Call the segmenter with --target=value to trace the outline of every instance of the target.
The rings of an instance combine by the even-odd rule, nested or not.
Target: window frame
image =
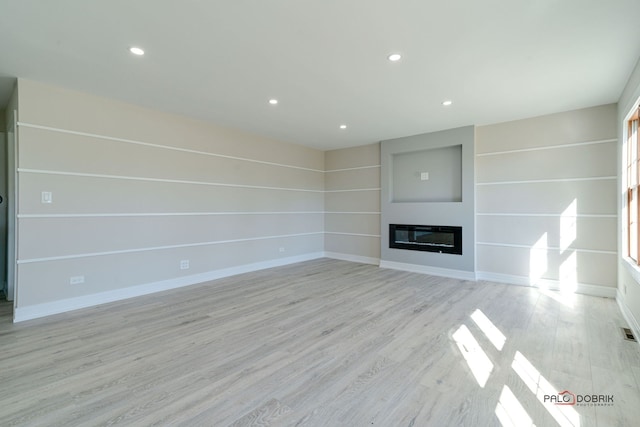
[[[625,208],[626,212],[625,219],[625,238],[626,242],[625,253],[626,257],[636,266],[640,265],[640,107],[637,103],[625,120],[625,159],[624,163],[625,181]]]

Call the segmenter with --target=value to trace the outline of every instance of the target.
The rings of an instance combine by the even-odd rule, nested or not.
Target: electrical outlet
[[[185,270],[190,268],[189,260],[181,260],[180,263],[180,268],[181,270]]]
[[[284,247],[280,247],[279,250],[280,254],[281,253],[285,252],[285,248]]]
[[[420,179],[423,181],[429,180],[429,173],[427,172],[421,172],[420,175]]]
[[[42,191],[41,196],[41,203],[46,204],[51,204],[52,202],[52,192],[48,191]]]
[[[81,284],[85,282],[85,277],[83,276],[74,276],[70,277],[70,284],[72,285]]]

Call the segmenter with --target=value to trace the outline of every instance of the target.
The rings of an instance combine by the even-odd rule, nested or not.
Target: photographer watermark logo
[[[575,394],[568,390],[565,390],[554,395],[544,395],[543,402],[557,405],[586,406],[613,406],[614,400],[614,395],[594,394]]]

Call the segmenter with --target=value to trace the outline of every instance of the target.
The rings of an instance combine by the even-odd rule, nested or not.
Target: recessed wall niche
[[[462,202],[462,144],[410,152],[396,153],[392,155],[391,162],[392,167],[390,201],[392,203],[443,202]]]

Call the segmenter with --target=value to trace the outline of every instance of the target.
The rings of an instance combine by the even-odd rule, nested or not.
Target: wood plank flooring
[[[10,323],[10,304],[0,304],[0,426],[174,425],[179,426],[508,426],[637,426],[640,421],[640,346],[623,340],[619,327],[626,326],[613,300],[576,295],[568,296],[521,287],[441,278],[328,259],[323,259],[226,278],[216,281],[14,325]],[[544,395],[563,392],[614,395],[611,406],[559,405],[544,402]]]

